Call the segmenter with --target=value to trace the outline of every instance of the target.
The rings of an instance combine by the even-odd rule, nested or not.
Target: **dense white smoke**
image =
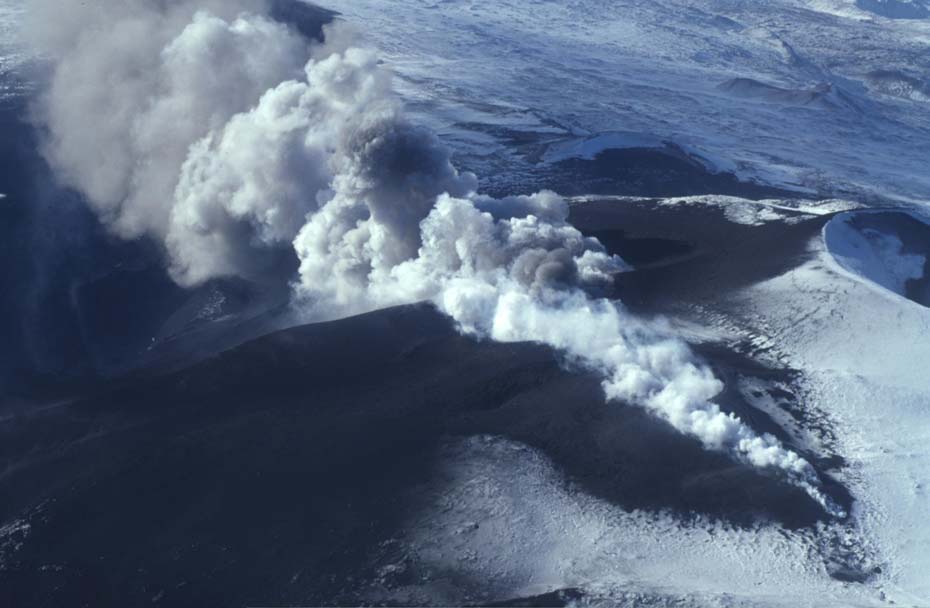
[[[834,513],[839,512],[821,492],[814,468],[770,435],[761,436],[711,402],[723,387],[682,342],[660,326],[635,318],[620,304],[597,296],[626,265],[569,224],[567,202],[552,192],[495,199],[476,194],[476,178],[453,168],[448,151],[432,134],[409,124],[391,90],[390,78],[372,52],[356,47],[343,26],[330,27],[325,44],[310,45],[292,30],[261,15],[262,6],[252,2],[224,2],[196,11],[194,2],[115,1],[98,3],[94,9],[53,7],[65,14],[62,25],[38,29],[55,70],[39,111],[49,134],[46,156],[68,184],[82,191],[112,228],[123,236],[151,235],[163,242],[175,280],[189,286],[214,277],[261,273],[263,252],[291,242],[300,262],[294,300],[310,319],[334,318],[394,304],[428,300],[454,319],[464,333],[500,341],[535,341],[553,346],[571,359],[603,375],[606,397],[644,406],[682,432],[754,466],[776,468]],[[37,7],[39,18],[58,20],[41,1]]]

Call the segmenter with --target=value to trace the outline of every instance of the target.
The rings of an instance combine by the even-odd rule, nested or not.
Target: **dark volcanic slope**
[[[761,225],[741,225],[727,219],[723,208],[701,205],[659,205],[656,200],[594,200],[572,206],[570,221],[586,234],[598,237],[608,250],[622,256],[642,271],[624,274],[618,277],[619,294],[624,303],[646,313],[679,311],[683,306],[712,303],[719,304],[731,297],[735,290],[779,275],[796,266],[808,255],[808,243],[818,236],[823,226],[832,216],[813,216],[795,213],[804,219],[795,223],[773,222]]]
[[[724,194],[756,199],[771,197],[794,197],[796,193],[751,182],[740,181],[734,174],[723,172],[713,172],[675,146],[668,146],[660,149],[644,148],[610,149],[601,152],[593,159],[567,159],[547,168],[541,180],[545,187],[560,187],[560,192],[571,195],[624,193],[639,196],[677,196],[699,194]]]
[[[565,195],[613,194],[622,193],[627,196],[664,197],[704,194],[725,194],[753,199],[774,198],[796,198],[800,193],[748,181],[742,181],[732,173],[713,171],[672,143],[660,148],[629,148],[604,150],[591,159],[571,158],[554,163],[538,163],[539,157],[544,151],[546,144],[541,144],[533,134],[498,127],[489,129],[486,125],[464,123],[457,126],[489,133],[509,144],[512,149],[521,150],[526,154],[524,167],[517,186],[526,190],[553,189]],[[506,196],[514,193],[513,177],[499,179],[497,171],[478,171],[483,176],[482,189],[493,195]],[[471,169],[468,159],[461,159],[463,167]]]
[[[397,496],[416,496],[415,487],[429,477],[435,449],[444,435],[487,433],[513,438],[540,448],[583,488],[624,506],[698,512],[739,524],[759,517],[774,518],[792,526],[811,524],[823,514],[802,492],[704,449],[633,407],[604,403],[596,378],[562,370],[551,352],[535,345],[477,342],[458,335],[445,319],[427,305],[392,309],[331,323],[294,328],[249,343],[182,372],[129,386],[111,394],[6,418],[0,424],[0,454],[5,468],[0,480],[0,521],[11,523],[0,542],[0,605],[136,605],[158,597],[173,605],[210,605],[351,602],[354,576],[364,575],[368,554],[394,531],[404,514],[417,505],[401,504]]]

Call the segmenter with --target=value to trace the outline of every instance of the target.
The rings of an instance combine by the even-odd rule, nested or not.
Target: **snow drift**
[[[330,319],[394,304],[428,300],[454,319],[463,333],[500,341],[535,341],[553,346],[575,363],[600,372],[607,397],[641,405],[711,449],[724,450],[750,465],[777,469],[835,514],[840,513],[822,493],[813,467],[770,435],[759,435],[711,401],[723,386],[663,324],[641,320],[599,294],[627,264],[567,223],[568,203],[552,192],[496,199],[476,194],[476,176],[455,170],[448,151],[433,134],[409,123],[391,89],[390,75],[343,24],[328,27],[324,43],[315,44],[269,17],[262,2],[109,2],[67,7],[43,0],[33,5],[34,39],[52,63],[49,83],[36,111],[48,133],[45,154],[65,184],[81,191],[106,224],[123,237],[151,236],[163,244],[173,278],[184,286],[223,276],[256,277],[271,270],[269,254],[292,245],[300,263],[293,299],[308,320]]]

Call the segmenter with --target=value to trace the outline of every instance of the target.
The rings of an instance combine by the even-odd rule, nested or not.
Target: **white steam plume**
[[[621,304],[596,296],[626,264],[567,223],[567,202],[552,192],[495,199],[476,194],[476,177],[454,170],[448,150],[431,134],[408,123],[391,91],[390,77],[370,51],[355,47],[343,27],[330,27],[325,45],[309,45],[290,29],[261,15],[258,2],[218,2],[202,11],[203,3],[111,0],[92,9],[65,9],[65,24],[39,32],[55,68],[39,112],[50,135],[45,154],[67,183],[82,191],[112,228],[123,236],[151,235],[164,243],[173,277],[188,286],[219,276],[251,276],[262,272],[263,253],[291,241],[301,264],[294,299],[310,319],[334,318],[393,304],[429,300],[455,320],[462,332],[499,341],[533,341],[547,344],[603,376],[606,396],[646,408],[684,433],[753,466],[778,469],[836,515],[840,512],[820,490],[813,467],[770,435],[759,435],[711,402],[723,386],[683,343],[658,325],[635,318]],[[38,14],[52,20],[42,0]]]

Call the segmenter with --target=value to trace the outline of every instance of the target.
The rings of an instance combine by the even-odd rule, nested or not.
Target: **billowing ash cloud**
[[[111,0],[87,8],[42,1],[36,5],[39,38],[54,67],[38,112],[49,134],[46,155],[66,183],[82,191],[106,223],[123,236],[151,235],[164,243],[172,274],[180,284],[193,285],[218,276],[261,274],[266,252],[291,243],[301,265],[294,285],[295,303],[309,319],[334,318],[394,304],[429,300],[455,320],[463,333],[500,341],[535,341],[553,346],[575,362],[602,374],[606,396],[643,406],[684,433],[753,466],[777,468],[832,512],[840,513],[821,492],[814,468],[769,435],[761,436],[711,402],[723,386],[683,343],[660,326],[634,317],[622,305],[597,295],[626,264],[567,223],[567,202],[552,192],[496,199],[476,194],[476,177],[455,170],[448,151],[434,135],[407,122],[391,89],[390,77],[370,51],[357,47],[343,25],[328,28],[325,44],[311,45],[290,29],[265,17],[260,3],[246,1],[209,3]]]
[[[64,183],[81,191],[112,231],[128,239],[149,234],[167,245],[174,275],[182,284],[192,284],[214,275],[256,272],[256,250],[250,244],[271,244],[286,231],[281,224],[290,220],[294,224],[283,238],[286,243],[302,222],[302,214],[294,211],[288,219],[269,209],[244,207],[239,200],[224,200],[222,208],[206,209],[187,204],[179,191],[179,176],[194,146],[204,147],[202,140],[226,125],[237,114],[252,108],[266,90],[288,79],[300,78],[308,53],[308,42],[297,33],[252,11],[264,11],[264,3],[257,0],[212,1],[114,0],[80,3],[32,0],[29,10],[29,33],[39,50],[55,64],[48,87],[36,110],[48,133],[44,154]],[[195,235],[199,243],[176,249],[187,233]],[[218,249],[209,258],[205,250]]]

